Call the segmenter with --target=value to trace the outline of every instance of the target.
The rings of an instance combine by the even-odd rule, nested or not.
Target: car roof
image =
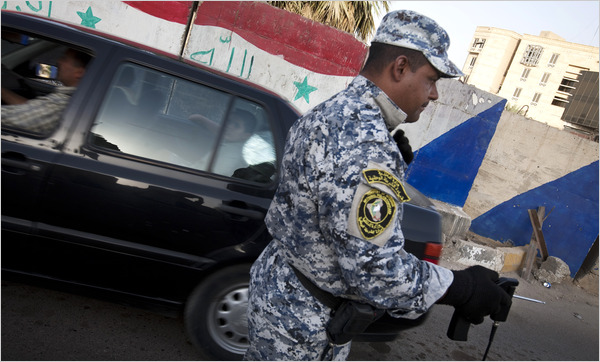
[[[201,64],[174,54],[161,50],[145,44],[140,43],[95,29],[55,19],[44,17],[39,15],[10,10],[1,10],[2,15],[4,15],[27,18],[42,22],[65,27],[73,30],[78,31],[107,40],[113,41],[122,46],[131,47],[145,51],[177,61],[214,74],[243,84],[247,86],[269,94],[281,100],[290,106],[296,113],[300,113],[294,105],[276,92],[256,83],[249,81]]]

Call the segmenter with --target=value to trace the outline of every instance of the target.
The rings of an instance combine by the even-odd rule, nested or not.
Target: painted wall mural
[[[418,185],[419,190],[429,197],[454,205],[462,207],[464,206],[470,190],[486,153],[505,105],[506,101],[502,100],[486,110],[446,132],[419,149],[416,153],[415,162],[410,165],[407,171],[407,180],[414,185]]]
[[[550,215],[542,227],[550,254],[565,260],[574,276],[598,234],[598,144],[524,118],[516,119],[503,111],[506,100],[455,80],[443,79],[438,82],[439,100],[429,105],[418,122],[399,126],[406,132],[415,153],[415,159],[408,169],[407,180],[430,197],[462,208],[472,219],[472,231],[496,240],[522,245],[529,243],[532,231],[526,209],[545,206]],[[367,47],[350,35],[259,2],[211,1],[195,3],[190,1],[108,1],[4,1],[1,9],[21,11],[58,19],[126,38],[251,81],[270,89],[286,98],[303,113],[344,88],[358,74],[367,53]]]
[[[516,245],[524,245],[528,244],[533,232],[527,209],[537,209],[540,205],[545,207],[547,218],[542,225],[542,229],[547,246],[549,255],[558,256],[569,265],[572,276],[578,271],[594,241],[598,235],[599,205],[598,193],[599,175],[598,160],[590,164],[553,181],[531,189],[500,204],[472,221],[471,230],[476,233],[503,242],[510,240]]]
[[[284,96],[303,112],[332,96],[347,85],[358,72],[367,53],[366,45],[356,40],[352,36],[323,25],[259,2],[210,2],[202,2],[198,9],[183,56],[206,64],[226,72],[240,76],[262,85]]]

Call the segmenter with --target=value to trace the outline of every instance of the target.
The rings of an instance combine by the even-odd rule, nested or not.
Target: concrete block
[[[526,255],[526,247],[501,247],[496,249],[504,254],[504,262],[501,272],[506,272],[519,271],[521,268],[524,259]]]
[[[437,210],[442,216],[442,232],[447,240],[460,239],[464,239],[471,225],[471,219],[460,207],[448,204],[437,200],[431,199]]]
[[[532,272],[537,280],[542,282],[559,283],[564,280],[570,277],[570,268],[565,262],[558,258],[553,256],[549,256],[542,264],[540,268]]]
[[[466,266],[479,265],[486,267],[495,271],[500,272],[504,265],[504,253],[494,248],[459,239],[455,239],[448,243],[444,247],[442,257],[447,260],[461,264]]]

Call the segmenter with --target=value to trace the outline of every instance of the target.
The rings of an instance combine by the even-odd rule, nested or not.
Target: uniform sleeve
[[[382,308],[395,310],[394,315],[409,318],[415,318],[424,313],[443,295],[452,281],[453,276],[450,270],[419,259],[404,250],[404,238],[401,227],[403,205],[408,199],[403,186],[403,164],[393,143],[387,141],[388,133],[378,135],[372,132],[358,136],[359,143],[351,147],[343,147],[343,138],[337,142],[341,147],[330,145],[332,149],[327,154],[330,159],[322,161],[321,174],[326,175],[320,184],[319,194],[321,221],[321,228],[333,244],[342,277],[347,285],[349,294]],[[328,212],[332,217],[324,217]]]

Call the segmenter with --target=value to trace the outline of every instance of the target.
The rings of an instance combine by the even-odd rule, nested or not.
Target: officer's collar
[[[390,130],[392,130],[405,121],[408,115],[402,110],[376,85],[372,81],[362,75],[358,75],[359,80],[365,81],[370,86],[373,97],[375,102],[381,110],[382,115],[386,124],[386,127]]]
[[[387,127],[390,130],[392,130],[405,121],[408,115],[403,111],[382,91],[374,98],[374,100],[380,108],[383,117]]]

